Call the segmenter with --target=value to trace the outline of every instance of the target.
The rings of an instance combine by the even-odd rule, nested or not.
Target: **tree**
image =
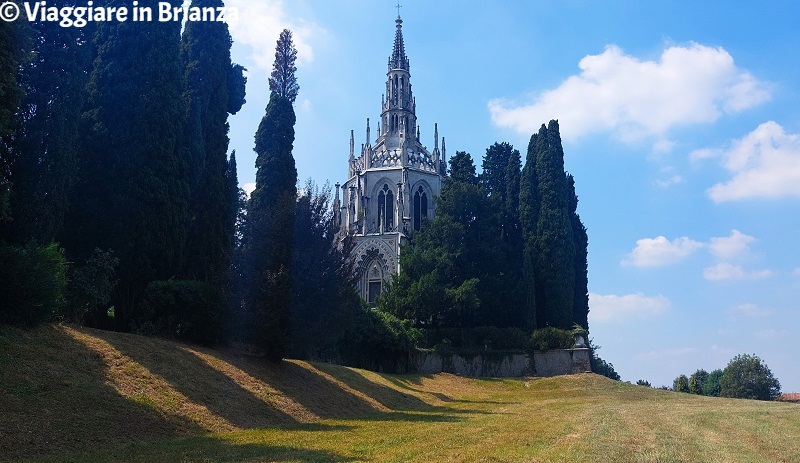
[[[277,361],[284,356],[287,343],[292,287],[292,256],[294,231],[297,172],[292,154],[294,134],[295,115],[291,99],[281,94],[279,88],[271,93],[268,106],[255,135],[256,169],[256,185],[248,204],[246,232],[243,251],[248,264],[244,270],[250,282],[246,299],[246,308],[252,321],[252,340],[264,348],[269,359]],[[293,65],[288,68],[283,57],[296,54],[291,43],[291,34],[286,30],[278,41],[274,68],[282,78],[282,82],[293,81]]]
[[[235,213],[226,194],[228,178],[228,115],[237,113],[244,103],[246,78],[242,74],[243,68],[231,62],[230,50],[232,41],[225,22],[188,21],[182,37],[182,54],[185,78],[187,82],[191,193],[190,222],[186,256],[183,273],[190,278],[198,278],[220,286],[227,275],[231,257],[235,224]],[[222,0],[194,0],[191,6],[199,8],[224,6]]]
[[[9,236],[14,242],[23,243],[32,239],[40,243],[52,242],[62,227],[77,172],[78,141],[78,123],[85,99],[84,88],[88,79],[93,53],[88,30],[81,28],[64,28],[53,22],[30,22],[29,29],[33,38],[30,58],[20,69],[19,82],[25,92],[12,147],[13,166],[10,171],[14,190],[10,201],[13,220],[9,224]]]
[[[651,387],[652,387],[651,383],[648,382],[650,381],[640,379],[638,380],[637,380],[636,384],[640,386]]]
[[[673,385],[673,391],[678,392],[688,393],[690,392],[688,379],[685,374],[681,374],[674,380]]]
[[[290,30],[284,29],[281,33],[277,43],[273,70],[269,79],[270,91],[287,99],[293,103],[298,95],[299,87],[295,74],[296,70],[295,62],[297,53],[292,41],[292,34]]]
[[[709,373],[702,369],[699,369],[689,377],[689,385],[690,393],[694,394],[703,395],[703,389],[709,375]]]
[[[761,400],[774,400],[780,396],[781,390],[779,381],[774,376],[766,364],[757,355],[740,354],[733,358],[726,367],[720,380],[720,396],[725,397]]]
[[[523,250],[523,278],[524,298],[523,307],[525,328],[531,331],[537,329],[536,272],[534,263],[537,253],[536,245],[537,225],[540,205],[538,176],[536,167],[537,157],[537,147],[540,136],[544,136],[544,125],[538,134],[533,134],[528,145],[525,165],[521,173],[520,183],[519,218]]]
[[[71,221],[71,250],[76,260],[88,259],[95,249],[112,250],[119,261],[117,272],[119,280],[112,297],[116,330],[127,330],[148,282],[172,278],[179,270],[185,243],[189,193],[185,144],[185,89],[181,66],[179,43],[181,24],[177,22],[154,22],[99,22],[96,38],[98,52],[88,86],[88,110],[82,118],[87,133],[78,198],[81,203]],[[170,4],[177,6],[181,2],[174,0]]]
[[[586,229],[577,213],[578,197],[575,191],[575,181],[573,175],[567,174],[568,201],[570,217],[570,222],[573,234],[573,242],[575,250],[574,259],[574,295],[572,315],[573,322],[588,330],[589,295],[588,294],[588,234]]]
[[[724,373],[722,369],[716,369],[709,373],[702,387],[702,391],[703,395],[707,396],[720,397],[720,381]]]
[[[9,201],[11,190],[10,168],[12,163],[11,154],[11,144],[12,134],[18,120],[18,108],[24,93],[18,82],[18,71],[21,64],[25,59],[27,49],[24,38],[22,21],[14,22],[0,21],[0,223],[7,221],[10,217]]]

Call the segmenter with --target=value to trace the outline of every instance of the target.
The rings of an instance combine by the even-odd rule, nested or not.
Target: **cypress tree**
[[[116,330],[127,330],[148,282],[169,278],[177,273],[185,241],[189,190],[188,186],[185,141],[185,89],[180,60],[180,22],[99,22],[96,40],[98,52],[89,84],[89,109],[84,116],[90,129],[84,177],[81,181],[84,214],[81,224],[88,233],[82,248],[112,249],[119,259],[118,282],[112,297]],[[157,2],[153,0],[142,5],[154,7]],[[173,8],[181,3],[177,0],[171,0]],[[114,6],[121,6],[123,2],[112,2]]]
[[[572,321],[577,324],[588,330],[588,314],[589,310],[588,291],[588,236],[586,228],[583,224],[577,212],[578,198],[575,192],[575,183],[573,175],[567,174],[568,202],[575,252],[574,265],[575,279]]]
[[[542,137],[540,132],[536,165],[539,186],[540,206],[536,230],[537,258],[534,263],[537,277],[537,303],[545,312],[540,315],[540,324],[562,328],[568,328],[572,323],[572,318],[575,287],[575,249],[568,205],[567,185],[564,167],[564,155],[557,121],[551,120]]]
[[[295,62],[297,53],[292,41],[292,34],[290,30],[284,29],[281,33],[277,42],[274,66],[269,81],[270,91],[286,98],[293,103],[298,95],[299,87],[295,74],[296,70]]]
[[[523,314],[524,326],[531,331],[537,328],[536,271],[534,264],[537,252],[536,247],[537,224],[539,213],[539,186],[537,170],[537,148],[540,138],[546,136],[546,130],[543,125],[537,134],[532,135],[528,145],[525,164],[520,177],[519,210],[519,216],[522,245],[523,273]]]
[[[457,151],[455,155],[449,160],[450,168],[450,178],[456,181],[472,184],[477,184],[478,180],[474,163],[470,154],[463,151]]]
[[[7,221],[10,217],[9,199],[12,185],[10,172],[12,161],[11,142],[19,105],[24,93],[17,80],[19,67],[25,56],[26,52],[22,32],[23,22],[19,21],[12,22],[0,21],[0,223]],[[4,237],[0,235],[0,241]]]
[[[25,92],[19,127],[14,138],[14,163],[11,179],[15,186],[11,201],[12,214],[11,233],[14,241],[21,243],[33,239],[40,243],[48,243],[54,240],[63,223],[71,189],[77,173],[78,137],[78,123],[85,99],[84,89],[91,68],[92,48],[85,34],[88,30],[80,28],[64,28],[53,22],[34,22],[29,25],[34,40],[31,59],[21,67],[20,82]]]
[[[191,21],[186,24],[182,39],[182,55],[188,95],[188,132],[191,192],[190,222],[184,273],[189,277],[217,283],[224,277],[229,266],[233,239],[233,229],[235,222],[231,222],[229,202],[226,193],[226,178],[229,123],[228,115],[237,113],[244,101],[244,79],[241,66],[232,63],[230,53],[232,41],[226,22]],[[193,0],[192,6],[200,8],[224,6],[222,0]]]
[[[268,358],[276,361],[282,358],[286,350],[292,289],[292,271],[291,267],[294,231],[297,173],[292,153],[294,138],[295,113],[290,98],[281,94],[279,89],[272,91],[265,115],[262,119],[255,136],[256,168],[256,187],[248,203],[245,249],[250,284],[246,304],[251,317],[252,339],[264,349]],[[285,60],[287,36],[292,50],[291,35],[286,29],[281,35],[277,45],[275,69],[281,75],[293,74],[294,60]],[[297,52],[289,52],[292,57]]]

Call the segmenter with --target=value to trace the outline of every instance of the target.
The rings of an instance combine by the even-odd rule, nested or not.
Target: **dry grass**
[[[737,461],[800,461],[800,407],[794,404],[715,399],[673,393],[614,382],[592,374],[542,379],[504,380],[494,379],[476,380],[447,375],[386,375],[329,365],[294,361],[273,365],[251,356],[187,346],[161,340],[64,326],[47,326],[32,330],[0,328],[0,461],[39,457],[47,461],[415,461],[618,461],[622,462]]]

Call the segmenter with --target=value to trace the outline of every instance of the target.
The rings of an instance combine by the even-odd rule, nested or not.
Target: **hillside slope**
[[[32,330],[0,327],[0,461],[38,457],[51,461],[614,461],[800,461],[800,405],[706,398],[628,385],[590,374],[561,377],[514,380],[462,378],[450,375],[386,375],[325,364],[285,360],[277,365],[235,351],[204,349],[158,339],[53,324]]]

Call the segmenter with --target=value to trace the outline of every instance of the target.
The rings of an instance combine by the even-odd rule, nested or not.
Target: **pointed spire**
[[[439,140],[438,127],[438,123],[435,123],[434,138],[435,136],[435,150],[438,150],[439,146]]]
[[[366,145],[369,146],[370,146],[370,127],[369,118],[367,118],[366,131]]]
[[[355,131],[351,130],[350,143],[350,159],[351,161],[354,160],[354,132]]]
[[[406,57],[402,32],[402,20],[398,14],[396,21],[396,33],[394,41],[393,50],[392,54],[389,60],[389,69],[403,69],[409,72],[409,67],[408,58]]]

